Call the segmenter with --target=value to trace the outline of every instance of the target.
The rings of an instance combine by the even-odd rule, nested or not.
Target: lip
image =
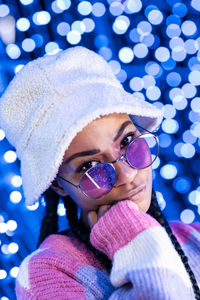
[[[136,188],[129,191],[124,198],[127,199],[128,199],[138,194],[144,189],[146,185],[144,184],[145,185],[141,185]]]

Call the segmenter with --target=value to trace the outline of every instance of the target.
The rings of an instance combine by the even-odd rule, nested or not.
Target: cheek
[[[73,187],[68,187],[64,189],[66,190],[68,194],[72,199],[81,209],[86,210],[96,210],[97,208],[98,207],[95,199],[91,199],[84,195],[81,190]]]

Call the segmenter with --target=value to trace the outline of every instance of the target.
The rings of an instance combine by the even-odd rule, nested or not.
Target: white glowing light
[[[142,7],[142,2],[139,0],[128,0],[126,1],[127,9],[128,9],[130,13],[136,13],[140,11]]]
[[[21,31],[23,32],[28,30],[30,26],[30,21],[26,18],[22,18],[18,19],[16,23],[16,27]]]
[[[160,12],[162,11],[160,11],[156,9],[157,10],[151,10],[148,15],[148,20],[154,25],[159,25],[163,20],[163,14]]]
[[[93,31],[95,27],[95,24],[93,20],[89,18],[86,18],[81,21],[84,23],[85,27],[85,32],[87,32],[88,33]]]
[[[2,141],[5,137],[5,133],[3,129],[0,129],[0,141]]]
[[[154,101],[159,99],[161,95],[161,93],[160,89],[156,86],[152,86],[148,88],[147,88],[146,92],[146,96],[151,100]]]
[[[102,17],[105,13],[106,11],[105,6],[104,4],[100,2],[97,2],[93,4],[92,10],[92,14],[97,17]]]
[[[32,211],[36,210],[39,206],[39,202],[38,200],[35,204],[31,205],[26,205],[26,208],[31,211]]]
[[[50,22],[51,18],[51,16],[49,12],[47,11],[40,11],[35,13],[34,13],[32,18],[34,23],[37,25],[46,25]]]
[[[162,126],[163,131],[170,134],[173,134],[177,132],[179,128],[179,126],[177,121],[173,119],[167,119],[163,121],[161,126]]]
[[[9,244],[8,247],[8,251],[12,254],[14,254],[18,252],[19,248],[18,244],[13,242]]]
[[[143,78],[144,86],[145,89],[150,88],[148,87],[154,86],[156,82],[154,76],[149,75],[145,75]]]
[[[135,77],[131,79],[129,83],[130,86],[133,91],[138,91],[142,90],[144,86],[144,82],[142,78],[138,77]]]
[[[20,49],[16,44],[11,43],[7,45],[6,48],[6,52],[11,59],[17,59],[19,58],[21,54],[21,50]]]
[[[15,187],[20,187],[22,184],[22,177],[17,175],[13,175],[15,176],[12,176],[11,180],[11,184]]]
[[[0,272],[0,279],[5,279],[7,276],[7,272],[5,270],[1,269]]]
[[[200,71],[196,70],[192,71],[189,75],[189,77],[188,77],[190,82],[192,83],[190,84],[197,86],[195,85],[200,85]]]
[[[180,150],[181,155],[185,158],[189,158],[188,159],[193,157],[195,153],[195,149],[193,145],[189,143],[184,143],[186,144],[183,144]]]
[[[16,204],[20,202],[22,198],[22,194],[18,191],[15,191],[11,192],[10,197],[10,201],[15,204]]]
[[[7,229],[10,231],[15,231],[17,228],[17,222],[14,220],[9,220],[7,223]]]
[[[13,267],[10,271],[10,276],[14,278],[16,278],[18,274],[19,270],[19,267]]]
[[[27,52],[31,52],[35,49],[36,45],[34,40],[30,38],[27,38],[23,40],[22,45],[23,50]]]
[[[125,47],[121,48],[118,55],[120,60],[124,63],[129,63],[133,60],[134,56],[132,49],[128,47]]]
[[[190,36],[194,35],[197,30],[196,24],[193,21],[187,20],[185,21],[184,21],[181,27],[181,29],[184,35],[189,36]]]
[[[175,178],[177,174],[177,169],[174,165],[170,164],[168,164],[164,165],[160,170],[160,173],[163,178],[169,180]]]
[[[194,212],[193,211],[189,209],[186,209],[182,211],[180,215],[180,217],[181,221],[187,224],[189,224],[193,222],[195,218]]]
[[[148,53],[148,49],[146,45],[142,43],[139,43],[135,45],[133,49],[135,56],[139,58],[144,58]]]
[[[120,16],[116,18],[113,24],[113,30],[118,34],[124,34],[127,30],[130,25],[130,21],[128,17],[126,16]]]
[[[157,48],[155,52],[155,56],[157,59],[158,60],[161,62],[164,62],[168,60],[170,56],[170,52],[169,52],[168,48],[164,47],[161,47]]]
[[[8,163],[12,163],[16,161],[17,157],[16,152],[11,150],[7,151],[4,153],[4,160]]]
[[[190,203],[192,203],[194,205],[200,205],[200,191],[198,190],[194,190],[189,193],[189,198],[188,196]]]
[[[83,1],[79,3],[77,8],[80,14],[85,16],[90,14],[92,11],[92,4],[88,1]]]
[[[73,30],[67,33],[67,40],[70,44],[74,45],[79,43],[81,39],[81,35],[80,32]]]
[[[5,233],[7,231],[8,227],[6,223],[2,222],[0,224],[0,233]]]

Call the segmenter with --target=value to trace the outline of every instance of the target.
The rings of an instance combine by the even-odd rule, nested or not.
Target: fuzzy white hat
[[[5,132],[8,140],[16,149],[17,156],[21,161],[21,171],[24,194],[27,206],[35,203],[41,195],[51,184],[56,177],[59,168],[62,162],[64,154],[73,139],[85,126],[98,117],[112,113],[127,113],[140,125],[150,130],[155,129],[160,123],[162,119],[162,112],[153,105],[137,98],[124,90],[121,84],[116,78],[109,65],[101,56],[90,50],[83,47],[77,46],[60,52],[54,55],[48,55],[34,60],[30,62],[19,71],[10,83],[0,100],[0,125]]]

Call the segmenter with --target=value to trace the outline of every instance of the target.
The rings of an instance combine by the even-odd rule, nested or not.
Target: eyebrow
[[[93,150],[89,150],[76,153],[72,155],[64,161],[64,164],[66,164],[70,162],[72,160],[78,157],[87,156],[96,154],[100,152],[100,149],[91,149]],[[125,129],[128,125],[133,124],[131,121],[127,121],[122,124],[113,140],[115,142],[122,134]]]

